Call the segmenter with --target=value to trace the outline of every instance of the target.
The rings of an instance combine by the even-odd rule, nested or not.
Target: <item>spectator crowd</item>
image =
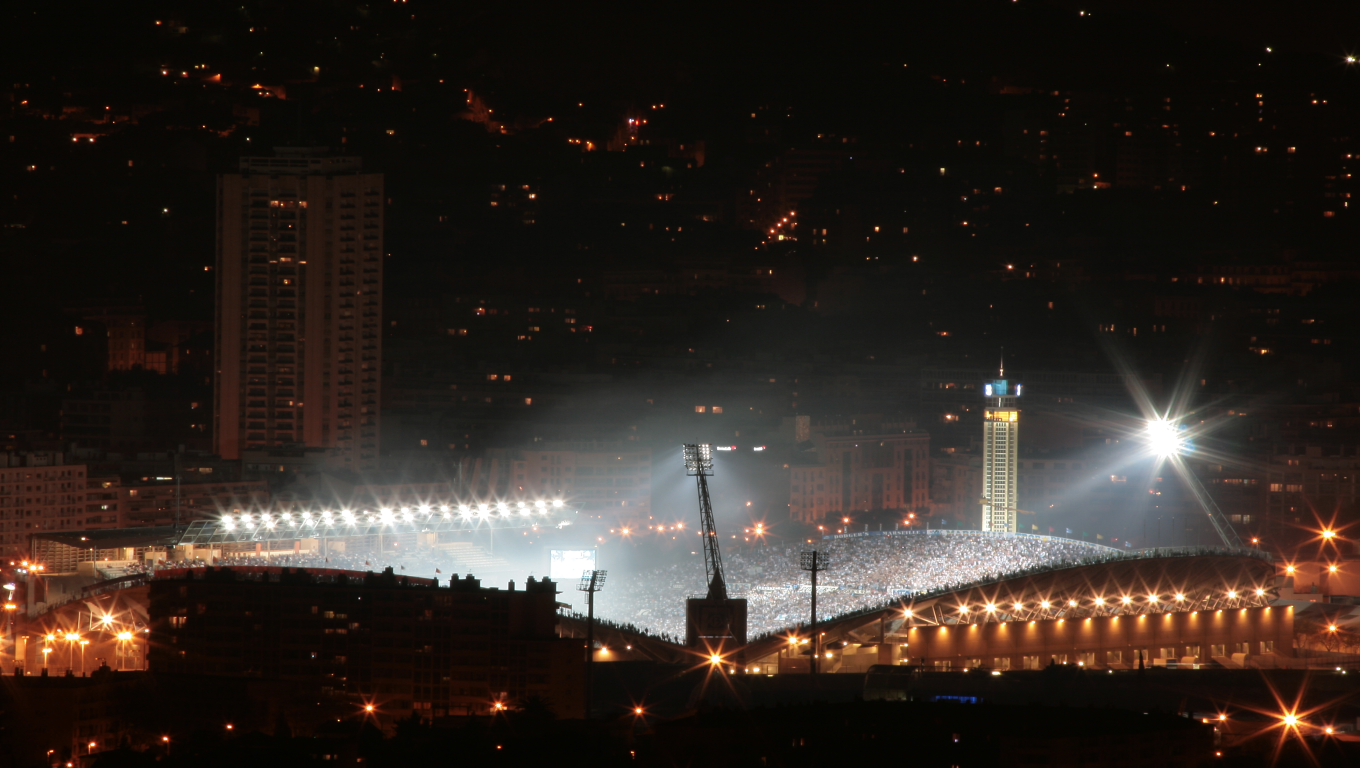
[[[982,533],[912,534],[827,537],[816,546],[825,564],[818,578],[818,619],[827,619],[857,610],[877,606],[898,597],[981,581],[1026,570],[1112,554],[1111,548],[1079,541],[1051,537],[1003,535]],[[748,637],[755,637],[809,620],[810,577],[800,566],[801,553],[814,548],[770,544],[724,553],[724,569],[730,597],[746,598],[748,607]],[[653,634],[684,638],[684,598],[707,594],[703,565],[690,561],[627,574],[614,582],[620,588],[603,591],[597,598],[597,614],[615,622],[649,629]]]

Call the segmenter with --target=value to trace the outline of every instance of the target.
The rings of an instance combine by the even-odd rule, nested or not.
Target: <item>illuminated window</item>
[[[696,413],[705,413],[707,409],[706,410],[706,406],[698,405],[693,408]]]
[[[720,414],[723,412],[723,408],[720,406],[712,406],[712,413],[716,414]]]

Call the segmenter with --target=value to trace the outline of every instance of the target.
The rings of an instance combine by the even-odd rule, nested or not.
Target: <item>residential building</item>
[[[78,530],[102,526],[86,524],[86,467],[82,465],[67,465],[63,463],[63,456],[60,452],[0,453],[0,549],[10,555],[27,556],[30,535],[41,532]]]
[[[172,476],[124,477],[120,486],[112,486],[118,494],[122,517],[126,525],[145,526],[168,525],[216,517],[224,511],[234,511],[267,508],[271,498],[268,484],[263,480],[216,482],[202,482],[199,478],[183,479],[177,484]]]
[[[790,518],[810,523],[844,512],[876,510],[926,511],[930,504],[929,434],[916,428],[912,421],[860,415],[845,420],[838,418],[815,422],[809,427],[814,450],[802,452],[790,461]]]
[[[1260,531],[1273,546],[1287,546],[1291,543],[1316,540],[1321,529],[1344,530],[1360,519],[1360,448],[1353,444],[1323,443],[1278,445],[1267,466],[1266,521],[1256,520],[1247,515],[1233,523],[1240,523],[1239,532]],[[1228,479],[1250,480],[1249,476]]]
[[[565,498],[583,512],[609,513],[630,518],[646,517],[651,512],[652,450],[619,443],[590,442],[586,443],[547,443],[524,449],[520,458],[512,462],[511,493]]]
[[[334,156],[321,149],[277,149],[275,157],[242,157],[239,172],[218,178],[217,324],[213,435],[217,454],[232,460],[246,452],[288,446],[325,449],[334,466],[355,470],[376,467],[378,458],[383,256],[383,175],[363,172],[360,157]]]

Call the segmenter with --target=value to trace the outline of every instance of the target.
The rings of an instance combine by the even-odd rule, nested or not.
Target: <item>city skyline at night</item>
[[[0,500],[0,768],[214,765],[412,765],[456,756],[482,765],[817,765],[910,759],[932,765],[1351,765],[1360,739],[1360,336],[1355,335],[1360,233],[1360,10],[1341,4],[997,0],[840,7],[661,5],[609,8],[387,0],[93,5],[59,0],[0,10],[9,35],[0,100]]]

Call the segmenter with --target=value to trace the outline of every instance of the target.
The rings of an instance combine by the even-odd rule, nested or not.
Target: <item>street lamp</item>
[[[79,641],[82,651],[82,677],[86,676],[85,655],[86,657],[85,651],[90,642],[88,639],[83,639]]]
[[[124,630],[119,632],[116,636],[119,643],[119,669],[124,671],[127,654],[127,644],[133,640],[133,632]]]
[[[64,638],[68,644],[68,662],[67,671],[73,671],[73,657],[75,644],[81,639],[79,634],[72,632],[65,634]]]

